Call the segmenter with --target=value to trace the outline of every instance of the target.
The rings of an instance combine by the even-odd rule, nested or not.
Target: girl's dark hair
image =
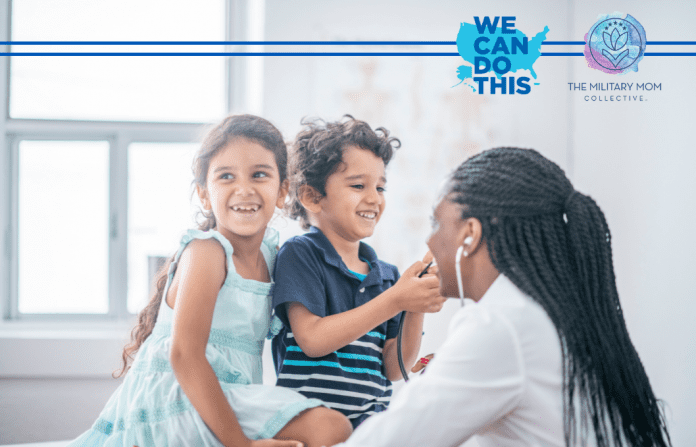
[[[274,154],[279,173],[281,183],[287,179],[287,148],[282,135],[278,129],[266,119],[252,115],[233,115],[227,117],[208,132],[194,158],[192,167],[194,178],[192,185],[205,188],[210,162],[220,151],[231,143],[239,139],[246,139],[262,146]],[[174,259],[173,255],[162,267],[158,272],[155,280],[156,288],[148,304],[139,314],[137,326],[132,330],[130,343],[126,345],[122,354],[123,365],[121,370],[113,375],[120,378],[129,368],[129,364],[144,341],[151,333],[156,322],[168,275],[169,266]],[[203,218],[197,229],[204,231],[216,228],[216,221],[212,211],[206,212],[202,210],[200,213]]]
[[[327,194],[325,188],[328,177],[336,172],[342,162],[343,149],[348,146],[356,146],[369,151],[382,159],[386,167],[391,159],[395,149],[400,147],[400,141],[396,138],[389,136],[389,131],[382,127],[373,130],[366,122],[358,120],[349,115],[345,115],[341,121],[331,122],[326,122],[320,119],[302,120],[301,124],[305,126],[295,139],[292,147],[291,158],[291,168],[292,176],[289,194],[288,213],[294,219],[298,219],[305,230],[309,228],[310,224],[307,213],[300,201],[303,186],[310,186],[323,197]]]
[[[449,200],[464,206],[462,218],[476,217],[482,224],[483,236],[496,268],[544,308],[558,331],[563,355],[565,445],[585,445],[589,427],[593,430],[598,447],[619,446],[666,446],[671,444],[664,419],[642,364],[627,332],[616,288],[609,229],[603,213],[593,199],[576,191],[561,168],[533,150],[514,148],[495,148],[469,158],[456,169],[451,178]]]

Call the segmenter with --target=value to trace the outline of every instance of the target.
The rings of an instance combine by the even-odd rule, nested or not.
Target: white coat
[[[555,327],[542,307],[522,292],[504,275],[500,274],[479,302],[468,304],[453,315],[447,339],[421,376],[414,376],[393,399],[388,409],[371,417],[359,426],[347,442],[338,445],[344,447],[436,447],[458,446],[475,435],[480,447],[535,446],[564,446],[562,380],[562,358],[559,338]]]

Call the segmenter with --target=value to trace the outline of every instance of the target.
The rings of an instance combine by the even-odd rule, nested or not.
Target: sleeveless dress
[[[246,436],[252,440],[271,438],[295,416],[304,410],[322,405],[318,399],[308,399],[296,392],[286,388],[262,385],[262,352],[265,338],[275,335],[283,324],[275,316],[271,325],[271,283],[264,283],[243,278],[236,273],[232,259],[233,248],[227,239],[216,231],[189,230],[182,238],[180,247],[170,268],[164,294],[165,298],[175,272],[178,261],[185,247],[191,240],[215,238],[225,248],[228,273],[216,301],[206,352],[206,356]],[[206,425],[183,392],[172,370],[169,360],[173,311],[163,298],[157,320],[152,333],[141,346],[123,382],[111,397],[97,420],[89,430],[70,443],[68,447],[87,446],[158,446],[223,446]],[[269,228],[260,247],[270,271],[277,252],[278,232]]]

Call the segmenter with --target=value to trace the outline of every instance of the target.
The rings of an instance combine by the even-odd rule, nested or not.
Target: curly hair
[[[207,176],[211,160],[224,148],[231,143],[239,139],[247,139],[264,147],[273,153],[278,168],[281,184],[287,177],[287,147],[280,131],[268,121],[263,118],[252,115],[233,115],[227,117],[208,132],[194,158],[192,168],[194,178],[193,185],[206,188]],[[156,322],[168,277],[168,271],[170,264],[175,260],[173,255],[159,270],[155,279],[155,290],[148,304],[138,315],[138,323],[131,333],[131,340],[125,347],[122,354],[122,369],[113,376],[118,378],[127,372],[136,352],[151,333]],[[199,224],[198,229],[204,231],[216,228],[216,221],[212,211],[207,212],[201,211],[204,220]]]
[[[329,122],[319,119],[302,120],[303,129],[296,137],[291,150],[290,164],[291,180],[287,210],[291,218],[299,220],[303,229],[308,229],[310,224],[308,215],[300,200],[303,187],[310,186],[323,198],[326,194],[325,186],[329,176],[336,172],[343,161],[343,150],[349,146],[355,146],[369,151],[382,159],[386,168],[395,151],[401,144],[397,138],[390,137],[387,129],[380,127],[374,130],[365,122],[354,118],[350,115],[345,115],[341,121]]]
[[[576,191],[561,168],[534,150],[514,148],[495,148],[471,157],[459,166],[451,176],[448,199],[463,206],[462,218],[474,217],[481,222],[485,241],[495,267],[519,288],[542,306],[555,326],[561,342],[563,359],[564,427],[566,445],[585,445],[588,431],[592,429],[598,447],[629,445],[634,446],[666,446],[671,444],[665,421],[642,364],[627,331],[616,286],[612,259],[611,236],[604,214],[592,198]]]

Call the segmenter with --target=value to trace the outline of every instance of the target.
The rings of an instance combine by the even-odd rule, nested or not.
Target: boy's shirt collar
[[[361,283],[362,286],[369,286],[379,284],[386,280],[396,281],[396,278],[392,269],[384,267],[379,260],[375,252],[369,245],[361,241],[359,247],[359,257],[369,262],[371,268],[367,276]],[[319,228],[311,226],[309,231],[306,235],[312,242],[322,255],[326,263],[337,268],[346,275],[356,280],[359,280],[350,271],[331,243]]]

